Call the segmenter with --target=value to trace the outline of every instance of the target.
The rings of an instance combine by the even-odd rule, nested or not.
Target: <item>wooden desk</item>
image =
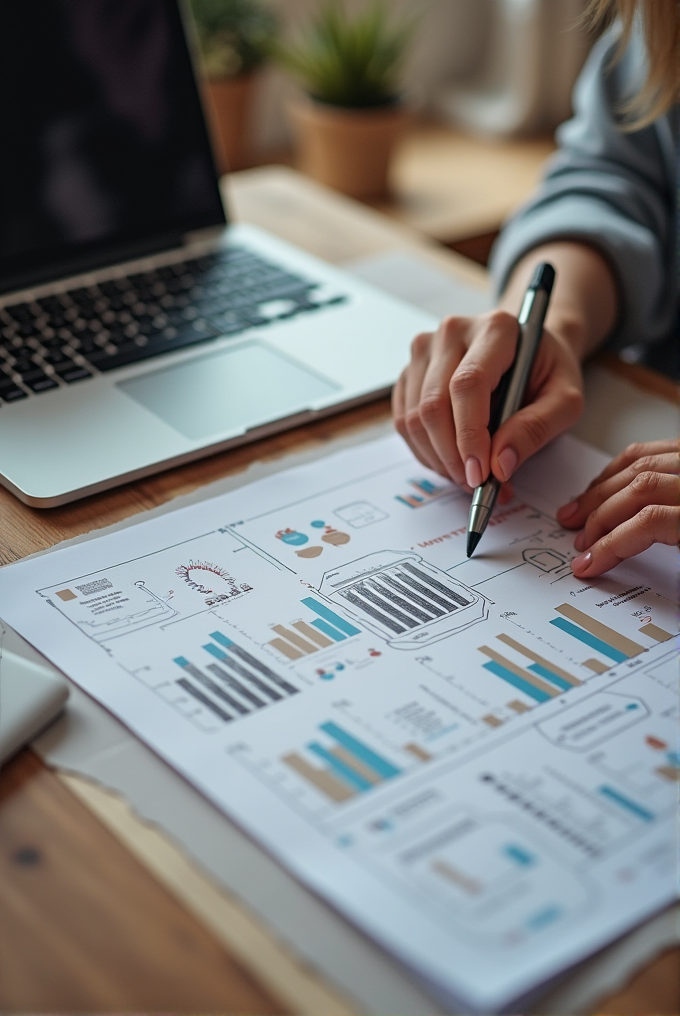
[[[349,1015],[346,1001],[320,983],[191,866],[172,845],[140,823],[118,802],[81,781],[59,777],[26,749],[3,771],[0,792],[0,1011],[185,1011]],[[0,488],[0,562],[4,564],[78,534],[113,523],[218,478],[244,469],[249,462],[282,455],[388,418],[388,404],[384,401],[233,451],[65,507],[42,512],[26,507]],[[397,248],[415,250],[443,269],[480,282],[481,269],[425,240],[408,226],[394,223],[308,183],[289,170],[263,169],[242,174],[230,180],[229,194],[236,217],[255,222],[334,262]],[[625,991],[598,1008],[599,1013],[674,1013],[678,1011],[677,950],[672,950],[648,966]]]

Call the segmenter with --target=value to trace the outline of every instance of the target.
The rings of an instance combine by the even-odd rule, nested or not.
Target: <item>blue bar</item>
[[[573,685],[560,676],[545,667],[537,663],[533,663],[528,666],[528,669],[565,691],[572,691]]]
[[[527,867],[531,866],[535,863],[536,859],[533,854],[520,847],[515,844],[506,844],[502,849],[503,853],[510,859],[521,867]]]
[[[334,771],[344,782],[349,784],[355,789],[362,791],[371,790],[372,784],[362,776],[338,759],[316,742],[312,742],[306,746],[312,752],[327,762]]]
[[[360,629],[355,627],[318,601],[311,597],[307,597],[301,601],[304,605],[349,636],[360,634]]]
[[[483,667],[539,702],[549,701],[551,696],[527,682],[495,661],[490,661],[483,664]]]
[[[617,649],[563,618],[552,619],[550,623],[576,638],[590,647],[604,654],[616,662],[625,662],[629,657]]]
[[[636,816],[646,822],[652,822],[655,818],[654,814],[609,786],[600,786],[597,791],[603,796],[616,803]]]
[[[340,641],[345,640],[346,636],[341,632],[328,623],[321,619],[312,621],[312,625],[320,631],[335,641]]]
[[[186,668],[189,663],[189,661],[185,658],[181,656],[174,659],[173,663],[174,662],[183,668]]]
[[[399,769],[375,753],[362,743],[347,733],[333,722],[327,722],[321,725],[320,729],[334,738],[341,745],[358,759],[374,771],[378,775],[386,779],[396,776],[400,773]]]
[[[428,494],[432,494],[437,493],[440,489],[427,479],[422,479],[420,480],[414,480],[410,481],[414,486]]]
[[[227,648],[235,643],[231,640],[220,632],[218,631],[210,633],[210,637],[216,641],[223,646]]]
[[[227,655],[221,649],[216,646],[212,644],[206,644],[201,647],[215,657],[220,660],[228,659]]]
[[[539,930],[562,916],[563,910],[558,906],[554,905],[550,905],[538,912],[528,919],[527,926],[534,930]]]

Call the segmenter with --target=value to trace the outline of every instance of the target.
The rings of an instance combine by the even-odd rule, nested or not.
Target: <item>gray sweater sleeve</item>
[[[657,341],[670,334],[677,310],[675,231],[676,173],[672,122],[678,108],[648,127],[631,133],[619,129],[621,104],[637,90],[645,75],[645,57],[641,39],[635,37],[620,62],[612,63],[616,38],[610,31],[596,44],[585,65],[574,92],[574,117],[557,130],[558,151],[549,164],[544,180],[530,201],[507,222],[492,254],[491,270],[498,293],[502,290],[515,263],[529,250],[551,239],[581,240],[599,250],[613,268],[619,292],[621,313],[609,343],[619,348],[635,343]]]

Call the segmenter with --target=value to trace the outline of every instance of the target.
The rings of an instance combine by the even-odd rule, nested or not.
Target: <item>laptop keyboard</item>
[[[321,285],[275,266],[245,248],[234,247],[149,271],[38,299],[33,302],[0,307],[0,401],[8,403],[165,353],[289,318],[347,300],[341,295],[323,298],[315,292]]]

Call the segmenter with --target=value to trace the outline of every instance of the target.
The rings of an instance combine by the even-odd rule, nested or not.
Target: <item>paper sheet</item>
[[[480,556],[464,562],[465,498],[414,463],[397,439],[389,439],[107,536],[2,570],[0,588],[6,620],[123,720],[308,883],[426,979],[439,995],[487,1011],[523,994],[674,898],[675,658],[665,635],[674,627],[672,556],[657,552],[584,590],[567,572],[572,543],[547,515],[543,485],[561,499],[583,484],[575,460],[590,474],[595,463],[566,439],[526,469],[517,501],[497,513]]]

